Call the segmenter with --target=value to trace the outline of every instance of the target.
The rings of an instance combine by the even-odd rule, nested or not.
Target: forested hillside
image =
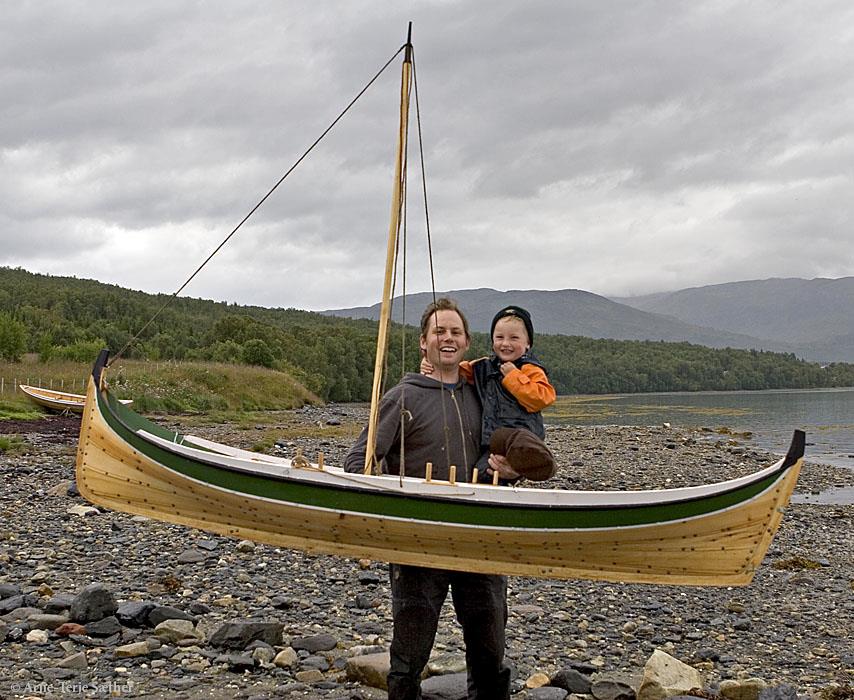
[[[332,318],[306,311],[241,306],[179,297],[146,328],[139,341],[124,354],[129,358],[211,360],[285,369],[326,401],[363,401],[369,398],[372,374],[376,325],[373,321]],[[854,386],[854,364],[833,364],[825,367],[799,360],[794,355],[731,349],[714,349],[683,343],[600,340],[578,337],[537,335],[535,350],[548,368],[559,393],[595,393]],[[38,275],[19,269],[0,268],[0,360],[16,360],[25,352],[38,353],[41,361],[64,359],[92,362],[101,346],[117,351],[152,318],[168,297],[142,293],[89,280]],[[418,365],[417,331],[395,327],[390,347],[389,376],[395,378],[401,374],[401,357],[405,346],[407,369]],[[486,355],[490,347],[485,334],[475,334],[471,356]]]

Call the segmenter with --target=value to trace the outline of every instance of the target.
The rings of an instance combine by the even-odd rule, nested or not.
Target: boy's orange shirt
[[[532,364],[523,364],[521,368],[517,368],[502,378],[502,384],[529,413],[538,412],[555,402],[556,392],[542,368]],[[484,357],[471,361],[461,361],[460,366],[460,373],[468,383],[473,383],[473,363],[489,359]]]

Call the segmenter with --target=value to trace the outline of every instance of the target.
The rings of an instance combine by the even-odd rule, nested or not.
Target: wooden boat
[[[82,495],[95,504],[236,537],[313,552],[472,571],[544,577],[698,585],[743,585],[749,583],[765,554],[794,487],[804,451],[804,432],[796,431],[787,456],[753,475],[709,485],[667,490],[603,492],[513,488],[377,475],[351,474],[333,466],[261,455],[163,429],[115,400],[105,383],[106,350],[95,365],[88,390],[77,457],[77,485]]]
[[[56,411],[65,412],[82,413],[85,405],[86,396],[84,395],[49,389],[29,385],[19,384],[19,389],[31,400],[35,403],[43,407]],[[120,400],[126,404],[132,403],[132,399]]]
[[[795,486],[804,453],[805,433],[796,430],[787,456],[759,472],[719,483],[667,490],[633,491],[579,491],[516,488],[375,474],[351,474],[335,466],[257,454],[163,429],[124,406],[111,394],[106,377],[108,352],[103,351],[95,364],[86,395],[77,458],[77,485],[84,498],[103,506],[231,536],[312,552],[476,572],[545,577],[693,585],[743,585],[749,583],[765,554]],[[399,223],[408,98],[410,45],[407,40],[401,85],[401,114],[390,231],[368,439],[368,466],[379,395],[379,375],[389,318],[390,280]]]

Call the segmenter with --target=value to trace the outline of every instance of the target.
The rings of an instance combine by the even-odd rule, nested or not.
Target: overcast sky
[[[511,2],[507,0],[414,2],[212,2],[14,1],[4,4],[0,42],[0,265],[97,280],[152,292],[174,292],[405,41],[407,21],[412,20],[437,288],[582,289],[605,295],[633,295],[744,279],[854,276],[854,5],[850,1],[736,2]],[[392,186],[400,68],[398,60],[185,290],[186,296],[313,310],[373,304],[380,296]],[[420,176],[410,177],[407,291],[429,290]],[[409,172],[419,170],[413,130]]]

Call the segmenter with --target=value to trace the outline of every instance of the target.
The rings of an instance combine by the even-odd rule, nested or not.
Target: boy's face
[[[509,316],[500,319],[496,324],[493,334],[493,351],[502,362],[511,362],[517,360],[529,349],[530,345],[524,322],[518,318]]]

